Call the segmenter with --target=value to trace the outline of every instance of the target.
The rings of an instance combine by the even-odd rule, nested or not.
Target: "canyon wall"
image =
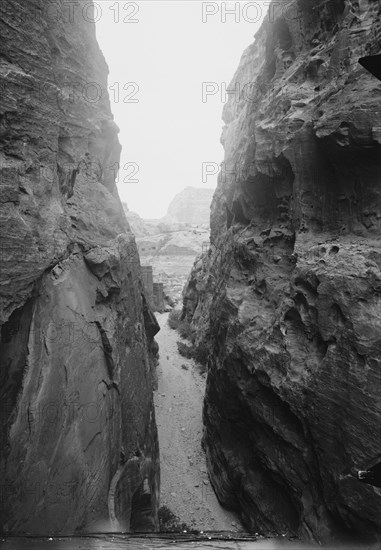
[[[211,207],[211,249],[194,265],[185,294],[183,315],[197,328],[197,343],[209,351],[207,388],[204,405],[204,443],[211,482],[222,504],[238,511],[250,532],[285,533],[325,541],[334,538],[364,538],[372,541],[381,537],[381,229],[381,89],[379,81],[358,64],[360,56],[379,53],[381,33],[379,0],[301,0],[293,2],[273,2],[253,44],[245,51],[229,89],[233,90],[223,111],[225,160]],[[358,470],[368,470],[365,480],[358,479]]]
[[[69,3],[62,0],[8,0],[0,5],[0,85],[1,89],[0,134],[1,316],[0,426],[1,434],[1,532],[8,533],[70,534],[106,530],[150,530],[158,528],[159,456],[152,395],[154,337],[159,327],[144,299],[137,248],[122,208],[114,182],[120,147],[107,93],[107,66],[97,44],[90,3]]]

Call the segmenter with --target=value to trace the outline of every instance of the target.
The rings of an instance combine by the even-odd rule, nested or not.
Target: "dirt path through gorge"
[[[237,517],[221,507],[208,480],[205,457],[201,447],[202,429],[202,406],[205,387],[205,378],[199,372],[193,360],[184,359],[178,352],[177,341],[181,339],[177,332],[168,326],[168,313],[156,315],[161,328],[156,338],[160,348],[160,362],[158,368],[158,389],[155,393],[156,418],[158,427],[161,459],[161,506],[166,505],[183,522],[195,529],[206,531],[244,531]]]

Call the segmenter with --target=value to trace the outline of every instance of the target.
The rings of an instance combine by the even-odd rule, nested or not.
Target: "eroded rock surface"
[[[120,151],[116,126],[112,118],[107,91],[107,67],[96,41],[91,12],[60,0],[10,0],[0,5],[0,82],[2,93],[0,124],[1,199],[0,212],[2,262],[0,295],[1,305],[1,530],[6,533],[67,533],[107,530],[156,530],[159,483],[158,445],[152,395],[154,336],[159,327],[144,302],[137,249],[122,208],[114,182]]]
[[[231,96],[224,110],[225,127],[222,138],[226,156],[211,210],[211,250],[194,266],[184,298],[184,313],[198,331],[198,342],[211,352],[204,409],[204,442],[212,483],[222,504],[240,511],[243,522],[252,531],[293,533],[325,541],[334,537],[381,538],[381,491],[380,487],[381,433],[380,295],[381,287],[380,227],[381,211],[381,83],[358,64],[359,57],[380,52],[380,3],[376,1],[302,1],[291,3],[274,2],[253,44],[246,50],[229,90],[239,84],[241,96]],[[357,471],[373,468],[373,479],[366,483],[357,479]]]

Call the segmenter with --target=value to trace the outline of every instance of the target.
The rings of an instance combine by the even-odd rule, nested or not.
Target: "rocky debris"
[[[322,541],[346,537],[372,541],[381,539],[381,492],[375,480],[381,460],[381,409],[380,320],[381,258],[380,254],[381,108],[380,82],[357,63],[361,56],[378,53],[381,34],[379,1],[300,1],[293,4],[293,15],[280,3],[274,1],[253,45],[246,50],[229,90],[240,85],[240,97],[231,97],[224,110],[223,140],[225,157],[211,212],[211,248],[194,266],[184,297],[184,314],[197,330],[197,341],[208,347],[210,354],[204,412],[204,440],[210,479],[221,503],[240,512],[243,523],[251,532],[296,534]],[[359,470],[371,473],[361,477]]]
[[[0,5],[0,84],[2,91],[0,126],[1,197],[0,212],[2,266],[0,291],[1,313],[0,429],[1,525],[2,533],[71,533],[119,530],[152,530],[158,528],[159,460],[152,387],[157,323],[144,304],[138,253],[114,184],[115,164],[119,162],[120,147],[107,93],[107,68],[95,38],[95,28],[78,11],[72,19],[63,0],[55,0],[53,8],[63,15],[53,18],[47,2],[10,0]]]

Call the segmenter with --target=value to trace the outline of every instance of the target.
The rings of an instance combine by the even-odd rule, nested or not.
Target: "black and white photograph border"
[[[376,550],[381,539],[381,0],[270,0],[244,1],[153,0],[1,0],[0,15],[0,547],[9,550],[103,550],[151,548],[274,550],[313,549]]]

